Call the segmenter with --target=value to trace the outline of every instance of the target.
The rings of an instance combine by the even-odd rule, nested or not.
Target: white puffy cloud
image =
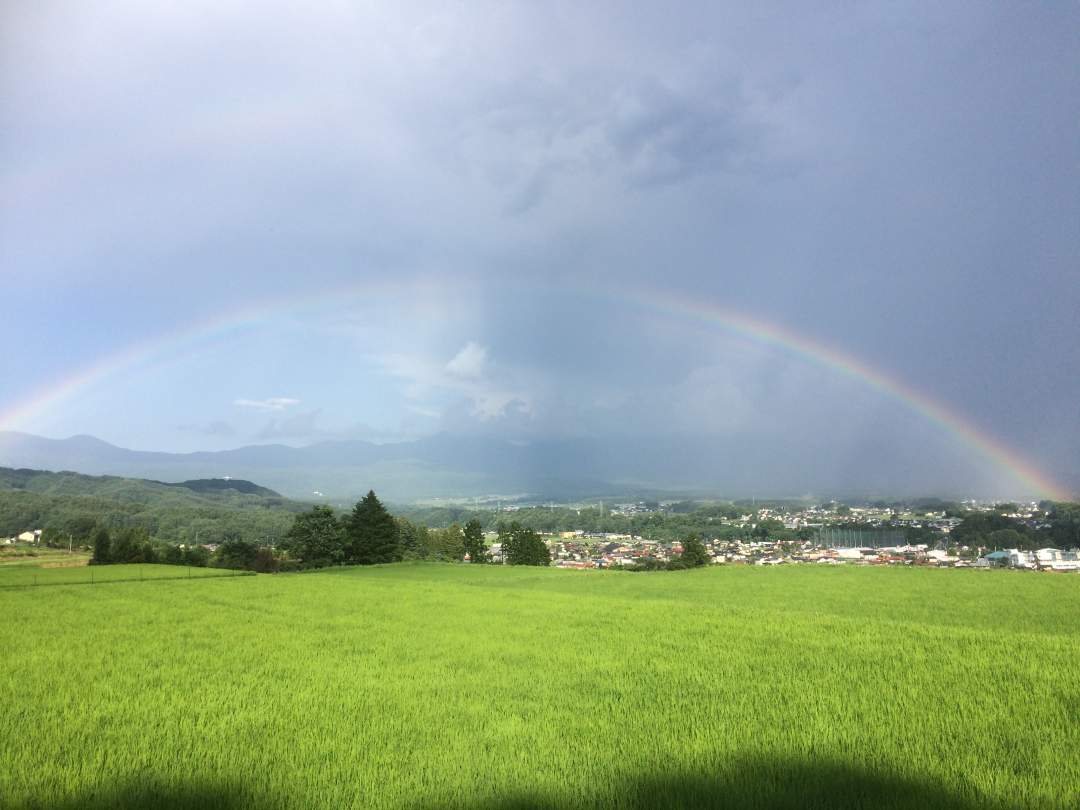
[[[450,375],[466,379],[479,379],[484,373],[487,362],[487,349],[470,340],[447,364],[445,369]]]

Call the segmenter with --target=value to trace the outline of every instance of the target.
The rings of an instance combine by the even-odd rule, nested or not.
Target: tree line
[[[771,518],[758,521],[753,525],[722,525],[722,519],[738,518],[756,507],[750,503],[702,504],[686,501],[667,505],[664,510],[627,515],[615,514],[599,507],[532,506],[517,509],[511,514],[520,525],[545,533],[576,530],[637,535],[660,541],[673,542],[691,535],[719,541],[768,540],[778,542],[801,542],[815,540],[818,531],[811,526],[788,530],[779,519]],[[952,502],[925,499],[914,504],[926,510],[942,511],[949,517],[961,518],[962,522],[948,535],[936,528],[925,524],[918,526],[887,522],[883,525],[845,521],[843,528],[861,531],[903,531],[907,543],[936,545],[944,541],[987,548],[1004,547],[1034,548],[1043,547],[1071,548],[1080,547],[1080,503],[1042,501],[1038,518],[1031,521],[1018,520],[1001,513],[1017,510],[1015,505],[1003,504],[999,510],[991,512],[972,510]],[[495,529],[504,515],[496,511],[452,506],[403,509],[403,515],[433,527],[478,519],[486,529]],[[759,502],[757,506],[772,504],[781,511],[795,511],[799,505],[786,502]],[[850,514],[850,507],[835,507],[838,515]],[[991,537],[992,532],[1010,530],[1016,534],[1001,534]],[[885,507],[885,502],[875,501],[868,505]],[[896,504],[897,509],[911,505]]]
[[[391,515],[373,492],[369,491],[355,506],[351,512],[339,518],[330,507],[320,505],[296,516],[280,547],[301,568],[316,568],[337,565],[365,565],[411,560],[469,561],[475,564],[491,562],[491,557],[480,521],[472,518],[463,525],[454,523],[443,529],[431,529],[422,524]],[[538,533],[517,523],[499,526],[498,541],[504,562],[513,565],[549,565],[550,555],[547,546]]]
[[[72,527],[85,534],[92,552],[92,565],[146,563],[217,567],[269,572],[320,568],[338,565],[368,565],[413,560],[492,562],[481,524],[477,519],[436,530],[391,514],[371,490],[348,513],[339,517],[330,506],[318,505],[296,515],[281,541],[275,545],[257,544],[243,538],[238,532],[227,532],[212,552],[205,545],[165,543],[153,540],[144,527],[114,529],[93,523]],[[499,527],[498,538],[504,563],[513,565],[550,565],[550,555],[546,544],[537,532],[516,522]],[[47,530],[43,535],[44,544],[62,548],[68,538],[59,530]]]
[[[678,506],[689,511],[628,516],[603,516],[599,509],[529,508],[514,511],[515,520],[508,524],[499,521],[500,512],[462,510],[412,510],[410,517],[393,516],[371,490],[349,512],[339,516],[330,506],[318,505],[305,511],[276,512],[276,535],[255,536],[204,514],[202,520],[211,522],[207,532],[187,530],[186,543],[165,542],[144,525],[116,525],[115,519],[97,520],[92,513],[69,512],[61,524],[54,520],[45,526],[41,542],[53,548],[92,548],[94,564],[150,563],[237,568],[259,571],[294,570],[339,565],[359,565],[414,560],[489,562],[491,556],[484,540],[485,526],[495,528],[504,563],[548,566],[551,557],[537,527],[576,528],[575,516],[583,516],[586,525],[595,521],[607,528],[623,528],[656,540],[682,527],[684,554],[673,561],[643,560],[636,570],[694,567],[695,543],[701,538],[717,540],[766,539],[792,543],[814,539],[814,529],[788,530],[779,520],[762,520],[755,526],[718,526],[713,521],[740,512],[734,504],[693,508],[689,502]],[[1009,518],[1006,508],[988,512],[964,510],[962,522],[947,536],[928,526],[903,528],[909,542],[946,543],[980,549],[1056,547],[1069,548],[1080,546],[1080,503],[1045,503],[1037,522]],[[450,514],[467,520],[434,529],[415,519],[419,515],[437,520]],[[274,506],[266,501],[261,508],[245,507],[247,514],[272,514]],[[195,542],[200,535],[217,547],[211,551]],[[33,493],[4,493],[19,498]]]
[[[224,568],[246,570],[268,573],[278,570],[280,562],[272,549],[245,541],[237,534],[228,535],[212,552],[204,546],[166,543],[152,540],[145,529],[136,527],[110,531],[107,526],[98,526],[91,532],[90,541],[92,552],[91,565],[132,564],[140,563]]]

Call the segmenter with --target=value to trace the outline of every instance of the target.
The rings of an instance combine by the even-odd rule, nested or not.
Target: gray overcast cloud
[[[1006,472],[896,401],[801,354],[647,303],[649,290],[771,323],[830,346],[942,404],[1068,487],[1080,489],[1080,11],[1076,4],[927,4],[325,3],[56,3],[5,4],[0,21],[0,297],[12,328],[0,365],[0,427],[57,436],[83,432],[138,448],[184,450],[274,440],[296,443],[353,436],[389,441],[447,431],[514,438],[708,436],[766,479],[792,466],[826,465],[831,482],[860,481],[871,464],[882,485],[915,492],[969,477],[984,487],[1011,486]],[[67,397],[47,395],[80,374],[87,379]],[[193,326],[241,312],[216,331]]]

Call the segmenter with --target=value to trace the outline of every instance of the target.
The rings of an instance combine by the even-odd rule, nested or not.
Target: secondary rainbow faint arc
[[[44,387],[25,400],[0,413],[0,430],[14,430],[17,423],[33,413],[61,402],[80,391],[113,374],[138,365],[160,354],[175,354],[187,346],[264,325],[271,316],[294,307],[298,308],[345,295],[362,293],[381,294],[416,288],[416,284],[404,285],[399,282],[370,282],[330,292],[297,296],[293,295],[270,299],[228,310],[135,344],[105,356],[90,365]]]
[[[1068,500],[1068,490],[1015,451],[921,391],[833,347],[781,325],[728,309],[711,302],[686,298],[666,292],[649,289],[582,289],[578,292],[606,300],[621,299],[644,310],[671,317],[689,317],[698,322],[738,334],[762,344],[778,348],[804,358],[864,384],[890,398],[895,399],[971,447],[1038,493],[1060,500]],[[287,310],[342,300],[350,296],[416,292],[418,287],[440,286],[427,281],[365,283],[303,296],[275,298],[222,313],[211,318],[127,348],[55,382],[0,415],[0,430],[9,429],[32,413],[57,404],[110,375],[152,359],[158,354],[175,353],[184,346],[266,324],[271,317]]]

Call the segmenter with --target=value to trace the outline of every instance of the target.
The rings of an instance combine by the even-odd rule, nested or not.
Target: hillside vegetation
[[[281,538],[291,525],[294,514],[303,511],[308,505],[286,499],[272,491],[245,481],[197,481],[173,484],[109,476],[88,476],[75,473],[0,468],[0,537],[31,529],[44,528],[71,534],[79,541],[86,541],[95,525],[104,525],[111,529],[140,528],[156,539],[172,542],[191,542],[198,535],[200,542],[218,542],[231,532],[252,541]]]

